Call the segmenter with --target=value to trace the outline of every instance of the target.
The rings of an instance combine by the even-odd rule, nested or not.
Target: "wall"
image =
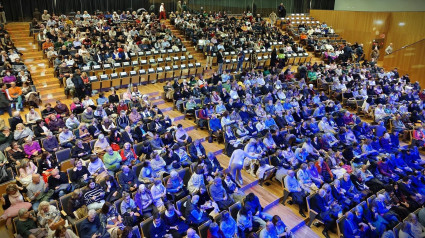
[[[335,0],[334,10],[355,11],[378,11],[382,12],[393,11],[425,11],[425,0]]]
[[[370,54],[373,40],[384,37],[384,47],[381,48],[381,61],[384,54],[384,50],[389,43],[393,43],[393,49],[396,50],[406,45],[408,45],[425,38],[425,16],[425,12],[373,12],[351,11],[310,10],[310,15],[314,17],[318,20],[323,21],[334,28],[336,32],[349,42],[353,43],[356,42],[364,44],[364,50],[367,58],[370,58]]]
[[[384,68],[389,69],[397,68],[401,75],[408,73],[410,78],[412,82],[418,81],[423,89],[425,86],[425,78],[422,76],[425,75],[425,39],[416,43],[394,52],[391,54],[384,57]]]

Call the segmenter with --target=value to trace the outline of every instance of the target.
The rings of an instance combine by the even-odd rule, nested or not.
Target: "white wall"
[[[390,11],[425,11],[425,0],[335,0],[335,5],[334,10],[353,11],[383,11],[381,12]]]

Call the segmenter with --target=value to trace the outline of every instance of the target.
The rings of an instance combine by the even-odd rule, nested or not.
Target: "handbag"
[[[54,231],[60,226],[64,226],[65,224],[65,220],[63,218],[59,218],[61,219],[57,222],[49,226],[49,228],[53,231]]]

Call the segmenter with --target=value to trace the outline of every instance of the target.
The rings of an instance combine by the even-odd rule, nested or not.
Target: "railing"
[[[425,39],[416,42],[405,46],[395,51],[391,54],[384,56],[383,66],[387,70],[391,70],[397,68],[400,75],[409,74],[409,77],[412,82],[418,81],[423,89],[425,86],[425,56]]]

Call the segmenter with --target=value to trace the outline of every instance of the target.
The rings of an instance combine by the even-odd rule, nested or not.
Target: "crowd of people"
[[[284,185],[302,217],[306,217],[306,197],[311,196],[310,207],[318,212],[318,217],[324,224],[323,236],[329,237],[328,231],[335,230],[337,219],[345,215],[343,230],[345,236],[375,237],[390,233],[391,229],[408,217],[399,233],[409,237],[424,237],[425,172],[419,150],[423,148],[425,140],[422,92],[418,83],[411,83],[407,75],[401,77],[396,70],[385,71],[374,64],[353,62],[349,59],[302,65],[296,71],[291,65],[282,70],[277,52],[268,67],[260,69],[238,67],[239,74],[232,75],[220,69],[210,78],[199,76],[167,83],[164,88],[167,98],[173,99],[176,109],[195,116],[199,127],[208,129],[211,137],[225,144],[224,153],[230,157],[229,165],[223,168],[213,153],[207,153],[200,140],[193,140],[181,124],[176,124],[135,87],[129,87],[121,96],[114,90],[107,96],[101,92],[95,101],[91,96],[89,84],[79,69],[83,65],[100,64],[108,60],[125,61],[129,52],[156,48],[179,47],[183,44],[152,14],[143,13],[140,17],[133,13],[91,15],[85,12],[70,20],[65,16],[53,17],[46,12],[42,15],[47,23],[39,38],[44,41],[43,49],[55,57],[58,75],[75,88],[75,97],[69,106],[57,100],[56,105],[46,104],[40,114],[32,107],[23,120],[19,112],[13,113],[9,127],[2,127],[0,134],[3,168],[14,170],[16,182],[9,185],[2,201],[5,212],[1,218],[9,225],[15,216],[17,233],[23,237],[72,237],[76,231],[80,237],[132,237],[132,227],[152,218],[149,237],[198,237],[196,231],[204,222],[212,221],[208,229],[208,237],[258,237],[293,236],[278,216],[272,216],[263,211],[258,197],[252,193],[244,194],[241,173],[244,169],[260,180],[275,179]],[[194,46],[204,39],[203,49],[206,53],[236,49],[241,52],[257,47],[266,47],[271,41],[280,40],[293,45],[293,39],[262,21],[246,15],[244,20],[235,19],[228,21],[225,13],[192,15],[182,12],[170,16],[177,26],[195,39]],[[60,156],[66,150],[75,163],[72,169],[62,173]],[[361,111],[375,119],[370,124],[348,109],[357,105],[362,104]],[[54,202],[69,196],[67,216],[63,217]],[[411,129],[412,145],[401,146],[399,132],[407,140]],[[235,217],[227,210],[238,202],[240,206]],[[70,230],[68,224],[80,219],[78,231]],[[367,207],[357,205],[376,194]],[[184,199],[181,208],[176,204]],[[71,56],[71,49],[78,52]],[[134,24],[124,20],[135,20]]]
[[[25,103],[29,105],[36,106],[40,105],[40,99],[38,93],[31,87],[33,84],[31,75],[27,68],[22,61],[22,54],[15,46],[7,30],[4,29],[4,25],[0,25],[0,86],[0,113],[1,115],[7,112],[12,117],[12,109],[20,112],[23,108]]]

